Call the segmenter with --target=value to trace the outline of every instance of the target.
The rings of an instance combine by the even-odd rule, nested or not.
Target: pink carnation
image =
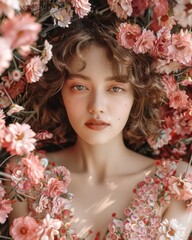
[[[11,200],[7,199],[0,199],[0,222],[1,224],[5,223],[6,219],[7,219],[8,215],[13,209],[11,205]]]
[[[185,28],[189,26],[190,28],[192,25],[192,5],[191,1],[183,0],[176,0],[177,3],[173,9],[174,17],[177,22],[183,27]]]
[[[175,76],[169,75],[163,75],[162,78],[162,83],[164,87],[164,89],[166,93],[168,98],[170,97],[172,93],[178,90],[177,82],[176,81],[174,77]]]
[[[90,12],[91,8],[91,4],[87,1],[89,0],[73,0],[71,1],[73,6],[75,9],[75,13],[79,15],[80,18],[82,18],[87,15]]]
[[[145,53],[151,50],[154,46],[155,38],[156,40],[154,33],[152,31],[144,29],[140,37],[139,36],[135,44],[133,49],[135,52],[136,53]]]
[[[132,25],[127,23],[121,23],[119,27],[119,32],[117,36],[117,40],[119,41],[121,45],[128,49],[132,49],[137,39],[141,34],[141,28],[136,24]]]
[[[171,176],[169,179],[169,189],[171,193],[176,199],[181,200],[188,200],[192,198],[192,174],[186,174],[186,176],[184,177],[180,176],[180,177]]]
[[[35,133],[31,130],[30,125],[23,123],[24,124],[19,124],[17,121],[15,124],[11,124],[7,127],[6,131],[6,135],[4,139],[3,145],[11,154],[15,154],[20,155],[27,154],[34,150],[35,149],[35,145],[34,145],[36,141],[34,137],[35,137]]]
[[[63,181],[59,181],[58,179],[54,178],[50,178],[48,181],[47,187],[45,188],[47,188],[45,192],[45,196],[46,195],[53,198],[54,197],[60,195],[60,194],[65,192],[66,190],[65,185]]]
[[[12,52],[10,46],[10,45],[7,41],[7,39],[0,37],[0,73],[1,75],[4,71],[4,70],[8,68],[12,59]]]
[[[65,188],[66,188],[66,190],[69,185],[71,181],[70,173],[68,169],[63,166],[57,166],[59,167],[55,167],[52,171],[53,176],[59,179],[60,181],[61,179],[63,183]]]
[[[14,219],[13,224],[10,229],[10,234],[13,238],[15,240],[37,240],[37,238],[38,237],[34,236],[34,232],[38,229],[39,226],[35,219],[29,216],[25,216],[27,217],[22,217]]]
[[[182,28],[179,33],[175,34],[172,34],[172,43],[168,48],[168,57],[172,58],[173,60],[185,65],[191,65],[192,59],[192,35],[186,29],[184,32]]]
[[[2,34],[3,32],[4,37],[6,37],[10,44],[12,48],[17,48],[23,45],[30,45],[34,43],[38,38],[38,33],[39,33],[41,29],[41,25],[40,24],[35,22],[35,18],[30,15],[31,14],[25,13],[27,14],[20,14],[16,15],[13,19],[7,19],[2,23],[1,28]]]
[[[24,70],[27,82],[30,83],[31,83],[39,81],[40,77],[42,77],[44,70],[45,70],[45,66],[42,62],[39,56],[36,56],[32,58],[28,61],[27,62]]]
[[[33,154],[31,154],[26,158],[22,158],[21,161],[24,166],[25,166],[25,171],[24,169],[27,178],[29,178],[32,184],[38,184],[40,180],[44,178],[44,168],[41,163],[38,156]]]
[[[186,95],[186,91],[177,90],[177,91],[172,92],[169,96],[170,103],[169,101],[170,108],[171,107],[175,109],[180,108],[185,108],[187,106],[188,102],[188,98],[189,98],[187,94]]]
[[[131,15],[133,11],[132,4],[132,0],[108,0],[108,3],[112,12],[113,10],[119,18],[123,18],[125,19],[128,17],[126,16],[131,16]]]

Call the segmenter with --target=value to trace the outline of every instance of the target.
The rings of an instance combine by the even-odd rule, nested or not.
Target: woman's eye
[[[120,87],[113,87],[109,90],[116,93],[118,93],[124,91],[124,89]]]
[[[78,91],[83,91],[88,90],[88,88],[82,85],[76,85],[72,87],[73,90]]]

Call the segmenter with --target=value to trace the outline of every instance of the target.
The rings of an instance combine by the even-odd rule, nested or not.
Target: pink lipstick
[[[109,126],[110,124],[103,121],[101,120],[92,119],[88,120],[85,124],[87,127],[93,130],[102,130]]]

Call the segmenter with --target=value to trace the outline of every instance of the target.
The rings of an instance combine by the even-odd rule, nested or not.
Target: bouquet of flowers
[[[34,217],[30,216],[15,219],[10,229],[10,235],[15,239],[61,239],[78,239],[75,233],[70,226],[70,220],[73,216],[71,204],[73,196],[67,189],[70,182],[70,172],[64,167],[54,166],[54,163],[48,163],[43,153],[36,152],[36,143],[40,140],[51,138],[52,134],[48,132],[35,133],[26,121],[21,122],[22,117],[26,119],[30,117],[31,112],[27,112],[21,103],[27,84],[36,83],[47,69],[46,63],[52,58],[52,46],[46,39],[50,30],[56,27],[68,27],[74,17],[84,18],[91,10],[91,4],[86,0],[48,0],[44,1],[38,0],[0,0],[0,72],[1,76],[0,85],[0,147],[2,154],[2,167],[9,158],[16,154],[16,161],[8,163],[5,171],[0,171],[0,223],[4,224],[9,214],[12,210],[12,203],[17,200],[29,199],[29,204]],[[148,146],[144,151],[149,151],[161,158],[182,159],[189,161],[192,148],[192,67],[192,35],[191,31],[192,23],[192,0],[177,0],[173,1],[163,0],[108,0],[107,8],[116,13],[119,18],[129,19],[129,23],[125,22],[120,25],[117,37],[120,44],[136,53],[149,53],[154,60],[153,66],[156,71],[162,75],[162,81],[168,101],[161,107],[161,124],[157,139],[147,138]],[[10,191],[14,197],[9,199],[1,180],[11,183]],[[176,185],[182,182],[185,176],[173,180],[172,184]],[[51,24],[43,24],[47,18],[51,18]],[[39,45],[38,38],[44,39]],[[185,202],[188,200],[185,194]]]

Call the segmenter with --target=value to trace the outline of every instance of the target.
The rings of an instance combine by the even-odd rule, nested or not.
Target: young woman
[[[53,48],[53,58],[44,77],[29,90],[28,106],[33,107],[37,115],[37,121],[32,124],[35,131],[47,130],[53,134],[53,144],[59,144],[65,141],[65,147],[59,151],[47,152],[46,156],[49,161],[69,169],[72,180],[68,190],[74,194],[73,204],[74,210],[74,217],[71,221],[71,225],[83,240],[89,230],[93,232],[88,239],[102,238],[111,239],[187,239],[192,227],[192,214],[187,211],[184,201],[173,199],[168,190],[168,177],[178,176],[186,170],[186,164],[182,162],[178,163],[167,161],[157,162],[150,158],[134,152],[127,147],[132,142],[139,144],[147,137],[156,134],[158,127],[158,109],[163,100],[163,93],[159,76],[154,73],[151,68],[152,59],[145,54],[136,54],[119,45],[116,39],[118,23],[115,18],[109,18],[88,16],[82,20],[74,21],[70,27],[61,32],[52,40]],[[24,209],[23,204],[18,203],[11,215],[12,219],[28,212],[28,206]],[[170,224],[166,234],[176,238],[160,238],[168,223]]]

